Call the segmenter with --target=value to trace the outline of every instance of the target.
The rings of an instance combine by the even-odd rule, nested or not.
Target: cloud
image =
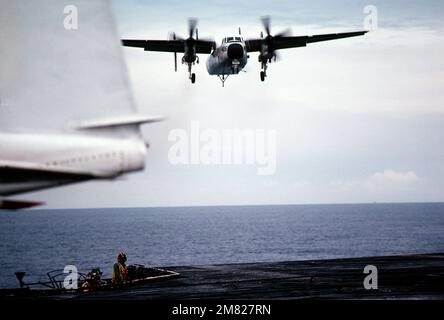
[[[353,199],[358,202],[370,202],[375,201],[386,202],[409,201],[417,201],[420,196],[422,187],[424,189],[423,180],[413,171],[396,171],[391,169],[387,169],[381,172],[376,172],[362,179],[343,181],[331,181],[329,191],[334,198],[339,199],[344,199],[345,203],[349,199]]]
[[[382,172],[377,172],[367,178],[363,183],[364,186],[372,188],[382,186],[403,186],[410,185],[414,184],[420,180],[414,171],[399,172],[392,170],[385,170]]]
[[[364,188],[370,190],[375,190],[399,188],[413,185],[419,181],[419,177],[417,175],[414,171],[406,171],[404,172],[387,169],[381,172],[376,172],[361,180],[341,181],[334,181],[330,184],[335,187],[339,187],[347,189],[358,188]]]

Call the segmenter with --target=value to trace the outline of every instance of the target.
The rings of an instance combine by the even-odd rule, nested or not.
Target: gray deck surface
[[[434,254],[410,255],[324,260],[281,262],[171,267],[166,268],[181,273],[179,278],[153,283],[143,284],[122,290],[98,292],[87,294],[62,294],[44,297],[44,299],[125,299],[280,299],[302,299],[311,298],[334,299],[444,299],[444,252]],[[365,265],[375,265],[378,269],[378,290],[364,290],[363,281],[366,276],[363,272]]]
[[[429,254],[425,255],[395,256],[311,261],[298,261],[271,263],[258,263],[177,267],[167,268],[181,274],[180,278],[158,283],[153,283],[132,288],[130,290],[105,292],[79,297],[85,299],[96,298],[113,299],[209,299],[214,298],[221,299],[289,299],[312,298],[382,298],[386,299],[395,298],[410,299],[415,298],[444,299],[444,254]],[[370,264],[376,266],[378,270],[378,290],[364,290],[363,281],[367,275],[363,273],[364,267]]]

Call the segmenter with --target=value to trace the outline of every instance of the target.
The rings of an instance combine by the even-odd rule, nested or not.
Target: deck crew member
[[[117,258],[117,262],[115,263],[113,267],[112,278],[112,283],[115,284],[122,283],[126,281],[127,275],[127,267],[125,263],[127,259],[126,255],[124,252],[120,252]]]

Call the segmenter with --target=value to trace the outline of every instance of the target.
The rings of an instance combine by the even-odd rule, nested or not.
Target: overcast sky
[[[148,52],[132,48],[123,48],[135,100],[141,113],[168,115],[168,121],[145,126],[143,132],[150,145],[146,170],[113,182],[92,182],[24,195],[27,199],[46,200],[49,208],[69,207],[160,206],[383,202],[444,201],[444,89],[444,46],[444,1],[373,1],[237,1],[229,4],[225,1],[113,1],[114,12],[119,34],[124,38],[166,39],[169,31],[186,36],[188,17],[199,17],[199,37],[213,37],[219,44],[222,37],[235,34],[239,26],[245,38],[257,37],[262,29],[259,17],[271,14],[273,34],[290,27],[295,35],[362,30],[365,5],[372,4],[378,8],[379,29],[362,37],[312,44],[306,47],[281,51],[281,60],[269,67],[269,75],[263,84],[259,79],[260,66],[255,52],[251,54],[245,73],[229,78],[224,89],[216,77],[207,74],[205,64],[206,56],[201,54],[201,63],[194,67],[198,80],[193,86],[187,78],[186,67],[179,64],[179,71],[174,73],[173,54]],[[256,167],[245,165],[191,165],[173,166],[168,160],[168,150],[174,144],[167,139],[171,130],[181,128],[188,130],[192,121],[199,121],[201,128],[226,129],[260,129],[275,130],[277,134],[276,174],[267,176],[256,176]]]

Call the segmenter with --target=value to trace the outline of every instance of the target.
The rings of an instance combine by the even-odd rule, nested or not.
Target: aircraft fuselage
[[[18,133],[0,133],[1,159],[3,163],[22,164],[26,168],[26,164],[33,164],[32,168],[43,172],[47,170],[55,173],[59,170],[63,174],[64,170],[95,173],[104,178],[113,178],[121,174],[128,172],[142,170],[145,164],[146,150],[145,142],[140,138],[126,138],[104,137],[86,134],[76,134],[44,133],[40,134]],[[53,176],[43,174],[34,179],[24,176],[22,182],[15,177],[10,179],[6,176],[0,178],[0,195],[6,195],[29,190],[36,190],[58,185],[65,183],[65,178],[59,179]]]
[[[248,59],[248,55],[245,44],[242,37],[228,37],[223,39],[222,44],[213,51],[208,58],[206,64],[208,73],[211,75],[215,75],[224,76],[228,75],[237,74],[246,66]]]

